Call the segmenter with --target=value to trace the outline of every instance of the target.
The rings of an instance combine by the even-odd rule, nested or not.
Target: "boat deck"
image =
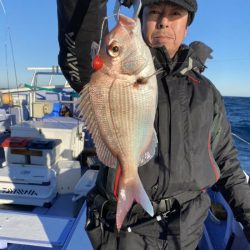
[[[82,249],[83,244],[85,249],[93,249],[84,230],[84,226],[86,218],[86,206],[82,199],[80,201],[73,203],[72,201],[73,195],[68,194],[66,195],[58,195],[50,208],[42,207],[38,207],[10,205],[2,205],[0,208],[0,249],[8,249],[15,250],[20,249],[24,250],[39,249]]]

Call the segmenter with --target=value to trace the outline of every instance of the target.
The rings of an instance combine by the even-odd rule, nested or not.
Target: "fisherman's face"
[[[145,42],[151,47],[160,47],[165,46],[168,52],[170,57],[173,58],[182,43],[184,38],[187,33],[188,11],[181,7],[177,5],[166,3],[159,3],[155,4],[148,5],[143,8],[142,21],[142,31],[144,38]]]

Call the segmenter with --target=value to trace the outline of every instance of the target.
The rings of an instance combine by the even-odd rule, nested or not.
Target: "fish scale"
[[[128,88],[126,86],[127,83],[122,84],[117,84],[117,87],[114,85],[110,93],[113,106],[110,108],[114,111],[112,113],[114,125],[113,125],[116,132],[117,136],[116,140],[118,140],[122,150],[126,151],[130,156],[135,155],[139,158],[140,156],[140,149],[143,145],[148,144],[147,140],[148,136],[144,133],[142,135],[143,131],[148,131],[148,128],[142,128],[148,125],[152,128],[152,124],[145,123],[143,119],[151,116],[144,112],[146,111],[145,108],[146,105],[144,100],[145,92],[143,88],[140,92],[139,88],[134,87]],[[125,106],[126,112],[122,111]],[[116,103],[119,102],[119,105]],[[116,117],[113,116],[116,115]],[[120,125],[123,124],[123,126]]]

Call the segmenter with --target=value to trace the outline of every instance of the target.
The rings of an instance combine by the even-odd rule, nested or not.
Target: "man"
[[[238,220],[242,222],[247,232],[250,224],[250,189],[236,157],[237,153],[234,147],[229,124],[226,118],[223,101],[219,93],[209,80],[202,76],[197,69],[206,58],[199,60],[200,51],[196,52],[191,48],[182,44],[183,40],[187,33],[188,26],[192,23],[197,7],[196,0],[144,0],[140,15],[142,22],[142,31],[145,41],[151,49],[152,54],[155,58],[155,69],[163,68],[164,72],[157,76],[159,94],[157,111],[155,121],[155,127],[159,141],[156,155],[150,162],[138,169],[140,177],[145,189],[151,200],[158,219],[152,218],[138,205],[134,204],[125,220],[123,227],[119,233],[115,229],[115,217],[116,199],[114,195],[114,187],[119,176],[116,170],[105,167],[100,169],[95,189],[91,191],[88,197],[88,217],[86,225],[86,230],[95,249],[170,249],[188,249],[192,250],[196,248],[202,236],[203,224],[210,206],[210,200],[206,190],[216,184],[232,208]],[[74,25],[75,13],[79,11],[76,4],[69,3],[65,0],[58,0],[59,28],[59,41],[61,49],[59,56],[59,62],[66,77],[73,88],[79,91],[91,75],[87,68],[90,63],[90,59],[87,55],[90,50],[90,45],[93,40],[99,41],[101,22],[106,12],[106,1],[84,1],[85,5],[84,13],[78,16],[77,26]],[[62,10],[68,4],[76,11],[64,18],[65,24],[62,20]],[[132,1],[124,1],[124,5],[130,6]],[[74,62],[73,66],[68,62]]]

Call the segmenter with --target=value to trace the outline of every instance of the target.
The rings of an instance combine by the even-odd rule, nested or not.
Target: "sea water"
[[[224,97],[224,100],[228,119],[230,122],[234,140],[236,148],[238,149],[239,153],[238,159],[239,159],[241,163],[241,167],[250,175],[250,97]]]

